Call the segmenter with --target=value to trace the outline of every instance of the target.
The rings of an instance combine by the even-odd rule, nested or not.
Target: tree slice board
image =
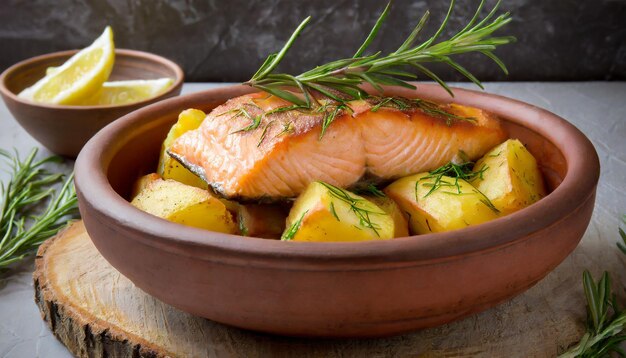
[[[578,340],[584,330],[583,321],[585,314],[584,301],[580,280],[582,270],[571,257],[539,284],[517,298],[484,312],[456,322],[439,327],[388,338],[360,340],[328,340],[282,337],[247,331],[220,324],[182,312],[161,302],[138,289],[126,278],[109,265],[93,245],[85,230],[83,223],[79,221],[41,246],[37,256],[34,276],[35,298],[44,319],[58,338],[74,355],[82,357],[200,357],[243,356],[248,357],[285,356],[308,357],[420,356],[433,357],[443,356],[492,357],[553,357]]]

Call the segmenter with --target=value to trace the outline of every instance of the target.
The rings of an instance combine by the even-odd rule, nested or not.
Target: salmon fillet
[[[434,107],[471,120],[449,118],[416,106],[400,109],[389,106],[378,106],[371,100],[349,101],[349,109],[340,111],[321,137],[324,119],[329,119],[327,112],[316,110],[277,110],[292,105],[276,97],[261,92],[234,98],[212,110],[198,129],[187,132],[175,141],[169,149],[169,154],[203,179],[219,193],[228,198],[243,200],[274,200],[294,197],[303,191],[310,182],[318,180],[337,186],[347,188],[364,181],[382,182],[433,169],[447,163],[462,150],[471,160],[475,160],[506,139],[506,134],[495,116],[479,109],[452,104]],[[335,107],[329,105],[328,114]]]

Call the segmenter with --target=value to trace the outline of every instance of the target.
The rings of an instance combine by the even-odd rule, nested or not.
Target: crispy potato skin
[[[205,189],[207,188],[207,184],[202,180],[169,155],[166,151],[176,139],[186,132],[198,128],[207,115],[204,112],[196,109],[188,109],[183,111],[179,114],[178,121],[172,127],[162,145],[158,167],[158,174],[165,179],[172,179],[181,183]]]
[[[395,228],[394,219],[380,207],[362,197],[344,190],[342,191],[353,199],[356,206],[360,209],[368,212],[369,220],[376,229],[375,230],[364,225],[357,215],[346,202],[332,195],[329,189],[319,182],[313,182],[307,188],[296,200],[291,210],[286,223],[287,230],[301,219],[300,225],[291,241],[315,241],[319,242],[342,241],[350,242],[372,240],[385,240],[394,238]]]
[[[160,178],[155,174],[150,174],[138,180],[137,188],[140,190],[132,200],[131,204],[142,210],[154,215],[176,223],[214,231],[233,234],[238,232],[238,228],[231,214],[220,200],[212,195],[209,191],[183,184],[174,180]]]
[[[537,201],[546,195],[546,191],[541,173],[534,157],[518,139],[510,139],[496,147],[489,152],[474,165],[474,172],[484,169],[482,177],[478,176],[471,183],[489,198],[496,208],[504,214],[508,214],[521,209]]]
[[[460,194],[455,186],[445,186],[439,188],[427,195],[435,181],[432,177],[428,179],[429,173],[421,173],[399,179],[385,188],[384,192],[399,205],[409,218],[410,229],[413,234],[422,234],[454,230],[481,223],[497,218],[498,214],[486,204],[484,195],[467,182],[461,179],[458,180]],[[455,183],[455,178],[445,176],[441,179],[448,183]]]

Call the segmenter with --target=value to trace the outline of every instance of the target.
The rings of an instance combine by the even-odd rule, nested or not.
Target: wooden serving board
[[[282,337],[247,331],[227,326],[187,314],[165,304],[143,292],[108,264],[93,245],[82,222],[76,222],[66,230],[48,241],[39,249],[34,276],[35,298],[44,319],[58,338],[73,354],[83,357],[161,357],[165,356],[194,357],[234,356],[251,357],[282,356],[305,357],[425,356],[520,357],[552,357],[577,340],[583,332],[584,303],[580,280],[582,270],[572,267],[569,259],[535,287],[511,301],[472,317],[439,327],[388,338],[361,340],[328,340]]]

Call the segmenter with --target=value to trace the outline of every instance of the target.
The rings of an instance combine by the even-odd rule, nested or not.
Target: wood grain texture
[[[584,305],[578,282],[567,273],[573,269],[560,267],[546,279],[520,297],[482,313],[451,324],[394,337],[368,340],[318,340],[273,336],[232,328],[184,313],[166,305],[139,290],[127,279],[110,266],[99,254],[86,233],[82,222],[77,222],[56,237],[47,241],[39,250],[34,274],[35,298],[44,319],[58,338],[76,355],[82,357],[195,357],[240,356],[253,357],[274,356],[323,357],[360,356],[413,356],[438,357],[442,356],[491,357],[506,356],[551,357],[576,340],[583,331],[581,309]]]

